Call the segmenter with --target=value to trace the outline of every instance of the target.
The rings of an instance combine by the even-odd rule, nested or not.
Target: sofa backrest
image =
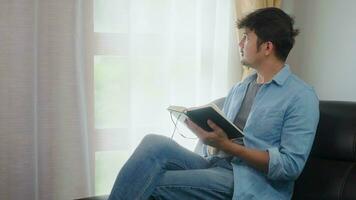
[[[356,102],[326,101],[320,101],[320,118],[316,135],[310,156],[302,173],[296,182],[293,198],[293,200],[306,200],[310,199],[317,200],[321,199],[340,200],[356,200]]]

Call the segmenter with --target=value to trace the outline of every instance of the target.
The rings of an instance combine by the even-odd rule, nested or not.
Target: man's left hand
[[[189,119],[188,118],[185,122],[190,130],[201,139],[204,144],[221,149],[224,143],[228,142],[229,140],[225,132],[217,125],[212,121],[210,120],[207,121],[207,124],[211,127],[213,131],[210,132],[203,129]]]

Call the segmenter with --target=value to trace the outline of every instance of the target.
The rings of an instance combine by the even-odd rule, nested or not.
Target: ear
[[[265,43],[265,55],[267,56],[271,54],[272,54],[272,52],[274,49],[274,44],[272,42],[268,41],[266,42]]]

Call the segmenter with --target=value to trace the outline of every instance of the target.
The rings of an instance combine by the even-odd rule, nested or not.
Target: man
[[[274,8],[266,8],[255,11],[238,22],[238,28],[244,31],[243,36],[239,44],[243,64],[255,69],[257,73],[253,74],[234,86],[230,91],[224,103],[223,111],[227,117],[243,130],[245,134],[242,145],[235,141],[228,139],[225,132],[210,120],[208,122],[213,131],[207,132],[190,121],[186,121],[187,126],[207,145],[214,147],[219,150],[217,154],[202,157],[181,147],[171,140],[163,136],[153,135],[146,136],[122,169],[119,174],[112,190],[109,200],[124,199],[226,199],[249,200],[253,199],[264,200],[291,199],[294,183],[302,171],[312,146],[319,118],[318,99],[313,89],[293,74],[285,61],[294,44],[294,38],[299,32],[293,28],[294,20],[280,9]]]

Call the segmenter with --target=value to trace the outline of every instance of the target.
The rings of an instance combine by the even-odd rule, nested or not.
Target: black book
[[[198,107],[187,108],[180,106],[169,106],[167,109],[170,113],[180,121],[183,122],[188,118],[199,126],[203,129],[207,131],[212,131],[211,127],[207,124],[207,120],[209,119],[222,128],[227,135],[229,139],[242,138],[245,134],[236,126],[225,117],[223,112],[214,104],[210,102],[210,104]]]

